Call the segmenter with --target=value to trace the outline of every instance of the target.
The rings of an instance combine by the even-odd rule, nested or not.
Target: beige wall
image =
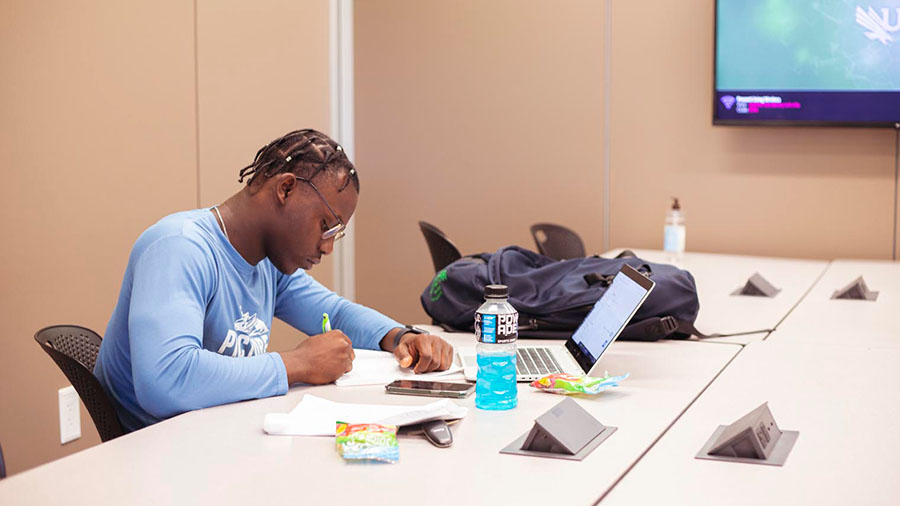
[[[357,218],[357,299],[409,323],[426,320],[417,298],[435,272],[416,221],[428,221],[443,229],[465,254],[491,250],[510,243],[534,247],[528,228],[534,222],[546,220],[568,224],[583,236],[590,252],[602,249],[602,48],[603,2],[586,1],[549,3],[541,1],[399,1],[357,2],[355,12],[356,151],[362,186]]]
[[[611,245],[661,249],[663,221],[670,195],[680,196],[686,213],[688,250],[815,258],[891,258],[894,221],[894,131],[869,129],[712,127],[713,2],[705,0],[653,2],[614,1],[612,11],[611,128]]]
[[[266,143],[292,130],[310,127],[330,134],[329,65],[329,0],[268,0],[264,2],[248,2],[244,0],[199,0],[197,4],[199,126],[199,200],[201,206],[210,206],[222,202],[243,186],[237,182],[239,170],[250,163],[257,150]],[[295,347],[299,332],[277,319],[273,324],[269,351],[281,351]],[[327,256],[309,273],[326,286],[333,286],[333,257]]]
[[[3,115],[0,130],[4,184],[0,186],[0,208],[5,219],[0,222],[0,277],[3,286],[0,296],[4,324],[4,349],[0,356],[0,439],[9,471],[16,472],[100,442],[88,414],[82,409],[82,439],[64,446],[59,445],[57,390],[69,383],[31,337],[41,327],[58,323],[78,323],[102,333],[116,300],[130,246],[144,228],[171,211],[196,205],[192,6],[181,2],[135,2],[101,1],[75,5],[70,2],[17,0],[0,3],[0,93]]]
[[[891,258],[894,221],[894,132],[873,129],[712,127],[711,123],[713,2],[706,0],[647,2],[611,1],[611,47],[605,47],[603,2],[547,2],[409,1],[358,2],[356,8],[356,59],[357,155],[363,181],[362,202],[358,213],[357,274],[359,299],[408,322],[428,321],[417,299],[433,274],[427,249],[415,223],[422,218],[442,228],[466,255],[514,243],[533,248],[527,227],[538,220],[565,223],[583,236],[589,252],[602,252],[604,93],[610,93],[610,246],[661,248],[664,215],[673,195],[681,197],[688,221],[688,250],[817,258]],[[610,86],[603,87],[603,54],[610,54]]]
[[[169,1],[87,2],[13,0],[0,3],[0,162],[5,180],[0,190],[0,210],[5,218],[0,225],[0,305],[6,326],[5,348],[0,355],[0,438],[9,472],[18,472],[100,442],[89,415],[82,409],[82,439],[60,446],[56,391],[69,383],[31,337],[38,328],[55,323],[78,323],[103,333],[116,300],[129,250],[140,232],[167,213],[219,202],[238,189],[236,172],[250,161],[260,145],[290,129],[306,125],[328,130],[328,0],[252,2],[199,1],[195,39],[195,7],[192,2]],[[297,333],[274,328],[272,348],[291,346]],[[330,267],[320,265],[314,274],[330,283]],[[195,74],[195,40],[199,64]]]

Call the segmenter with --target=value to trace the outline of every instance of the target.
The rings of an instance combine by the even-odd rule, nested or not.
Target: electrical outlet
[[[61,444],[65,444],[81,437],[80,410],[80,400],[73,386],[69,386],[58,391],[59,407],[60,433],[60,440]]]

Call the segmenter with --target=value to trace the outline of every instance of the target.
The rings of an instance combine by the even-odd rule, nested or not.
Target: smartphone
[[[386,392],[394,394],[415,395],[440,397],[463,398],[469,396],[474,390],[475,384],[414,380],[404,380],[396,380],[385,386]]]

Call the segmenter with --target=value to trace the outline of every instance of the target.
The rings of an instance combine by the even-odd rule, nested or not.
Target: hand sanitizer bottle
[[[671,206],[666,215],[664,230],[664,244],[663,248],[666,253],[668,261],[672,263],[677,263],[681,262],[685,250],[686,236],[685,218],[682,212],[678,198],[675,197]]]

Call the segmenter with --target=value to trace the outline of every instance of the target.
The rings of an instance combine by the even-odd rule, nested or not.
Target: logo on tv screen
[[[890,34],[900,30],[900,8],[896,8],[894,17],[895,23],[890,23],[891,11],[889,8],[881,8],[879,13],[869,5],[868,10],[864,10],[861,6],[857,5],[856,10],[856,22],[867,30],[865,36],[872,40],[878,40],[884,45],[888,45],[894,42],[894,37]]]
[[[732,106],[733,106],[736,100],[734,96],[728,95],[724,95],[726,96],[722,96],[720,100],[727,110],[731,110]]]

